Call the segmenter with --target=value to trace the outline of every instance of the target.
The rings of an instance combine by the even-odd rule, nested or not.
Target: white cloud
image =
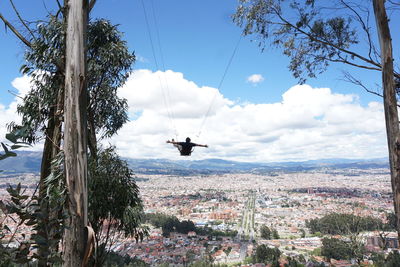
[[[383,157],[387,155],[387,150],[383,108],[382,103],[372,102],[365,106],[360,105],[358,95],[334,93],[330,88],[313,88],[307,85],[297,85],[290,88],[283,94],[281,102],[257,104],[247,103],[235,103],[222,95],[217,89],[205,86],[200,86],[186,79],[183,74],[171,71],[161,72],[153,72],[149,70],[137,70],[131,76],[124,87],[120,88],[118,94],[128,99],[130,121],[111,140],[105,140],[106,144],[111,143],[116,145],[122,156],[137,158],[158,158],[181,159],[177,150],[171,145],[165,143],[166,139],[176,138],[175,131],[179,140],[183,140],[189,135],[194,142],[208,144],[210,148],[197,148],[190,159],[213,158],[260,162],[294,160],[304,160],[324,158],[368,158]],[[0,105],[0,140],[4,140],[6,131],[5,124],[18,119],[16,113],[16,104],[21,99],[17,98],[8,105]],[[26,76],[14,80],[13,85],[21,95],[29,90],[29,80]],[[209,116],[203,120],[209,109]]]
[[[147,63],[150,61],[148,59],[138,54],[134,55],[136,56],[136,60],[142,63]]]
[[[18,123],[21,120],[17,114],[17,105],[22,102],[22,98],[28,91],[30,86],[30,82],[27,76],[17,78],[12,81],[12,85],[17,91],[16,96],[12,102],[8,106],[0,105],[0,140],[4,140],[4,137],[7,131],[7,126],[10,122],[14,121]]]
[[[247,79],[247,82],[251,83],[255,85],[262,82],[263,80],[264,82],[264,77],[260,74],[252,74],[254,75],[250,75]]]
[[[21,117],[17,113],[17,108],[18,104],[22,103],[22,98],[29,92],[30,86],[30,78],[25,75],[14,79],[11,84],[17,90],[16,96],[12,102],[7,105],[0,105],[0,142],[4,142],[9,143],[5,138],[7,132],[7,125],[13,121],[17,123],[17,124],[21,122]],[[43,145],[39,143],[25,150],[41,150]]]
[[[120,94],[128,99],[130,115],[133,119],[135,114],[141,114],[125,126],[113,140],[124,156],[180,159],[177,150],[164,142],[168,139],[175,138],[175,128],[178,133],[178,139],[182,140],[189,135],[194,142],[209,144],[209,149],[197,148],[191,159],[215,157],[237,160],[257,161],[304,160],[322,158],[369,158],[386,156],[386,143],[382,103],[372,102],[366,107],[359,105],[358,96],[351,94],[335,94],[328,88],[313,88],[307,85],[296,85],[285,92],[282,96],[282,101],[278,103],[255,104],[249,103],[235,103],[221,95],[215,88],[201,87],[185,79],[183,74],[170,71],[154,73],[148,70],[138,70],[130,78],[126,85],[120,90]],[[214,97],[208,117],[203,125],[204,117]],[[196,136],[201,128],[201,137]],[[168,110],[174,115],[169,116]]]
[[[119,91],[120,95],[128,100],[130,106],[129,110],[131,114],[141,110],[152,110],[166,116],[170,115],[170,117],[183,119],[184,118],[192,119],[201,117],[210,109],[209,113],[212,115],[223,106],[232,104],[232,102],[226,99],[219,93],[217,89],[209,87],[199,87],[193,82],[184,79],[183,74],[168,70],[165,72],[158,71],[154,73],[149,70],[137,70],[132,74],[127,82]]]

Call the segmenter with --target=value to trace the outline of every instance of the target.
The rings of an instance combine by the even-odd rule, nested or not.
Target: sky
[[[351,83],[343,81],[343,65],[332,65],[327,72],[301,85],[292,76],[287,67],[288,61],[277,48],[268,47],[262,52],[254,37],[241,37],[241,30],[232,21],[231,17],[237,5],[236,0],[217,1],[213,0],[193,1],[162,0],[99,0],[92,12],[91,18],[105,18],[118,25],[131,51],[135,52],[137,59],[133,71],[125,85],[118,89],[118,94],[128,100],[130,121],[113,137],[102,142],[104,146],[115,145],[122,156],[132,158],[158,158],[195,160],[209,158],[258,162],[293,161],[334,158],[366,159],[387,157],[387,148],[382,100]],[[29,77],[24,76],[18,71],[23,63],[24,45],[16,39],[12,32],[3,28],[0,32],[0,141],[4,140],[7,122],[20,120],[15,108],[30,87]],[[44,19],[47,13],[55,10],[54,1],[46,0],[25,1],[14,0],[22,16],[30,21]],[[210,148],[196,148],[191,157],[182,159],[174,146],[164,143],[172,138],[180,141],[189,136],[196,143],[207,144]],[[380,84],[380,73],[364,70],[344,69],[351,70],[353,74],[368,84]],[[0,12],[8,19],[22,28],[7,1],[1,1]],[[238,47],[220,87],[220,83],[238,41]],[[37,144],[32,149],[41,150],[43,144]],[[147,25],[144,10],[146,10],[149,27]]]

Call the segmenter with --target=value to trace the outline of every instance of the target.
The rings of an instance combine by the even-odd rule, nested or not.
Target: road
[[[256,195],[256,191],[249,191],[248,199],[247,200],[245,206],[243,210],[242,217],[238,231],[237,239],[242,242],[241,243],[240,256],[241,260],[244,260],[246,256],[248,244],[254,240],[255,234],[254,223],[255,207]]]

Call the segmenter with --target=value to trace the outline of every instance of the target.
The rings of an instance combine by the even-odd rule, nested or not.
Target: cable
[[[170,108],[171,106],[170,88],[169,87],[168,80],[166,77],[166,70],[164,58],[159,31],[158,23],[157,22],[157,18],[155,14],[154,2],[155,1],[151,0],[152,12],[155,27],[156,31],[156,34],[161,60],[163,75],[166,87],[166,94],[167,92],[166,99],[166,103],[167,105],[172,118],[172,122],[175,133],[176,140],[178,137],[178,133],[175,122],[175,115],[173,111],[174,110]]]
[[[174,115],[171,109],[170,110],[169,102],[165,93],[163,84],[160,76],[159,74],[157,75],[162,92],[164,104],[167,110],[167,112],[168,118],[175,132],[176,137],[176,139],[178,135],[174,120]],[[145,18],[145,20],[149,37],[154,61],[157,69],[160,69],[158,63],[154,46],[153,38],[152,38],[150,26],[145,5],[143,0],[141,0],[141,2]],[[163,58],[162,53],[161,45],[159,35],[157,24],[155,17],[154,8],[153,2],[152,1],[153,13],[153,17],[155,24],[158,41],[160,53],[161,54],[163,69],[165,82],[167,80],[165,77],[165,67]],[[167,86],[168,88],[168,84],[166,82]],[[169,96],[169,91],[168,93],[168,98]]]
[[[157,74],[160,85],[163,97],[164,104],[167,110],[168,118],[175,132],[175,135],[178,140],[178,132],[174,121],[175,117],[173,112],[170,106],[170,91],[169,87],[165,73],[166,72],[160,38],[157,21],[155,14],[154,2],[151,0],[152,12],[159,50],[161,58],[162,70],[164,74],[164,78],[166,86],[166,92],[165,94],[163,83],[159,75]],[[217,88],[217,91],[214,95],[200,126],[198,133],[196,136],[200,137],[203,128],[209,116],[211,109],[214,104],[217,94],[220,90],[230,67],[238,49],[242,36],[241,34],[235,46],[221,79]],[[156,56],[153,39],[151,33],[150,26],[145,5],[143,0],[140,1],[142,5],[146,23],[148,33],[151,45],[152,52],[155,64],[157,69],[160,69],[158,63]]]
[[[217,92],[214,94],[213,98],[211,102],[200,126],[200,128],[198,134],[195,136],[200,137],[203,128],[205,124],[210,112],[216,98],[217,94],[220,90],[221,88],[227,73],[230,67],[234,57],[238,49],[240,42],[242,38],[242,35],[240,35],[240,36],[233,51],[231,56],[225,69],[222,77],[217,88]]]

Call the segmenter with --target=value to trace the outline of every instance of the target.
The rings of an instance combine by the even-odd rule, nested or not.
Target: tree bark
[[[391,177],[391,182],[393,194],[394,208],[396,216],[398,238],[400,241],[400,160],[399,123],[395,85],[393,71],[392,41],[385,6],[385,0],[373,0],[373,5],[380,45],[381,53],[382,78],[384,105],[386,127]]]
[[[68,5],[66,47],[65,93],[64,112],[65,129],[64,134],[65,175],[68,191],[68,198],[67,202],[69,213],[63,243],[63,266],[68,266],[75,267],[83,265],[86,238],[84,230],[87,224],[87,147],[86,90],[86,35],[88,19],[88,0],[69,0]]]

